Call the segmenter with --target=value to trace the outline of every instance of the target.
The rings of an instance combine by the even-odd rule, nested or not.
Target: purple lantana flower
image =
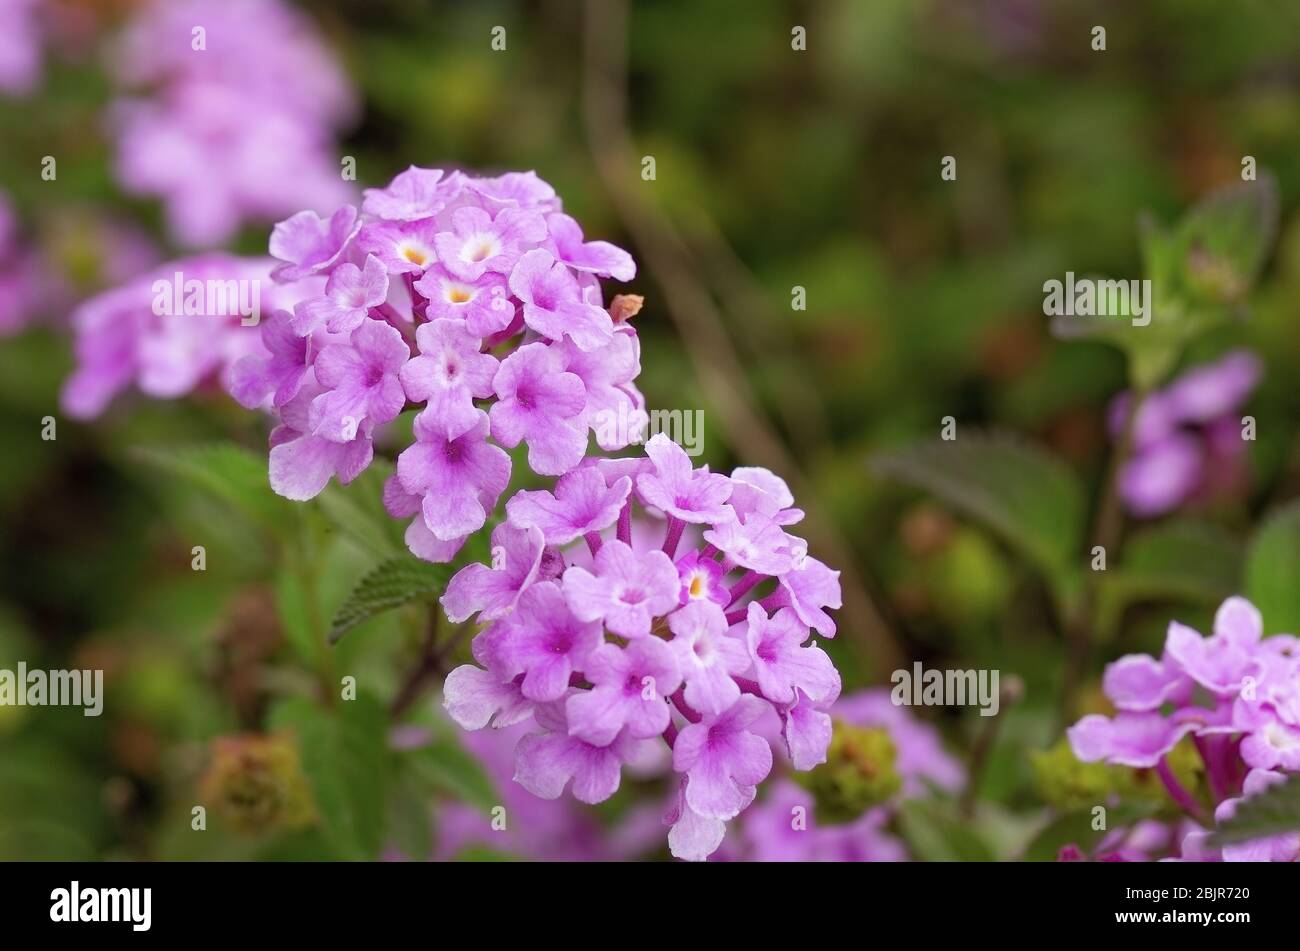
[[[598,491],[593,480],[604,470],[582,465],[591,431],[605,450],[637,442],[639,427],[597,427],[596,416],[610,412],[635,422],[644,416],[644,399],[635,386],[640,367],[637,333],[624,321],[615,332],[595,274],[555,260],[547,218],[560,210],[554,190],[534,173],[510,173],[490,179],[411,166],[383,188],[367,189],[361,207],[334,201],[332,212],[314,207],[293,214],[272,229],[270,262],[248,262],[216,255],[179,261],[87,303],[73,320],[78,329],[78,370],[65,389],[65,406],[80,417],[98,414],[113,395],[133,381],[152,397],[178,397],[215,378],[245,406],[264,409],[283,422],[286,408],[308,387],[314,397],[277,438],[275,487],[299,497],[320,491],[320,473],[330,470],[291,433],[358,446],[336,472],[354,479],[353,463],[371,458],[371,443],[391,444],[389,423],[404,411],[416,413],[416,446],[398,447],[398,478],[387,483],[383,504],[394,518],[407,519],[406,546],[420,559],[447,562],[460,551],[468,534],[483,527],[509,476],[509,458],[501,449],[527,443],[529,467],[540,476],[564,476],[581,467],[591,472],[556,489],[561,505],[547,529],[553,536],[566,516],[583,534],[605,530],[623,509],[636,473],[609,478]],[[261,329],[247,313],[159,315],[153,285],[220,287],[261,286],[253,311],[267,316]],[[540,336],[525,323],[524,306],[550,308],[551,317],[578,320],[569,331]],[[211,69],[229,79],[225,64],[243,63],[244,50],[229,47],[224,28],[240,19],[222,15],[221,47],[229,58],[206,65],[176,62],[177,70]],[[138,81],[162,80],[149,61],[138,63]],[[298,480],[289,470],[297,458],[312,467]],[[178,0],[178,8],[199,9],[213,0]],[[543,276],[533,272],[539,254],[549,259]],[[601,242],[581,242],[619,258]],[[181,21],[169,17],[168,36]]]
[[[421,497],[424,521],[434,535],[443,540],[463,537],[481,528],[510,478],[510,459],[505,452],[487,441],[488,419],[482,411],[474,410],[465,418],[450,419],[426,411],[417,416],[415,422],[416,442],[398,457],[397,476],[405,491]]]
[[[473,411],[473,400],[487,398],[493,394],[492,383],[500,365],[494,356],[480,351],[481,342],[462,323],[445,319],[439,319],[421,325],[416,332],[416,340],[420,353],[400,368],[400,378],[408,398],[415,402],[426,402],[434,412],[452,417]]]
[[[631,480],[624,475],[608,485],[605,475],[594,466],[574,470],[557,480],[554,493],[546,490],[520,491],[507,503],[507,515],[513,524],[541,529],[548,545],[564,545],[590,533],[598,533],[614,525],[631,492]]]
[[[593,459],[560,479],[554,491],[525,489],[506,504],[507,526],[536,533],[527,552],[529,571],[539,543],[545,546],[534,578],[509,555],[503,565],[466,567],[453,578],[445,602],[457,619],[486,604],[489,589],[501,605],[517,600],[483,628],[471,644],[476,664],[461,669],[447,693],[448,712],[466,729],[477,729],[510,708],[517,691],[531,704],[543,732],[519,746],[517,779],[542,796],[556,795],[584,769],[584,790],[603,795],[614,787],[630,741],[654,741],[671,749],[673,768],[682,775],[667,837],[674,856],[701,860],[720,845],[727,822],[752,802],[778,751],[794,769],[808,769],[824,761],[831,738],[830,713],[840,690],[840,678],[824,651],[809,643],[812,632],[774,576],[741,565],[698,538],[673,511],[689,514],[706,532],[737,520],[730,505],[731,479],[697,468],[658,436],[649,458]],[[839,602],[836,574],[828,569],[800,600],[809,616]],[[779,492],[758,518],[793,510]],[[696,547],[673,561],[668,552],[685,542]],[[562,575],[547,568],[547,558],[561,562]],[[639,485],[649,475],[649,493]]]
[[[601,545],[594,558],[594,573],[578,565],[565,571],[563,582],[565,596],[575,613],[586,620],[600,620],[611,633],[628,638],[638,638],[648,634],[654,618],[665,615],[678,604],[678,576],[672,561],[661,551],[636,552],[626,543],[615,539]]]
[[[570,216],[560,213],[547,215],[546,222],[553,245],[553,253],[556,258],[575,270],[590,272],[602,277],[610,277],[619,281],[631,281],[636,273],[635,263],[627,252],[605,241],[586,242],[580,225]]]
[[[497,400],[491,410],[493,434],[501,444],[511,449],[522,441],[528,443],[530,467],[541,475],[560,475],[576,467],[586,451],[587,429],[582,415],[585,405],[585,392],[581,379],[562,370],[562,357],[554,348],[541,343],[526,344],[503,361],[494,378],[493,384]]]
[[[362,268],[350,263],[339,264],[330,275],[325,290],[325,296],[306,301],[295,313],[295,329],[304,336],[323,325],[332,333],[348,333],[359,328],[365,322],[370,310],[384,303],[388,293],[389,277],[382,262],[373,255],[368,255]]]
[[[345,204],[324,221],[312,211],[302,211],[275,225],[270,238],[269,249],[272,256],[283,262],[272,271],[274,279],[287,283],[300,280],[305,277],[329,271],[337,264],[360,227],[356,207]]]
[[[1186,737],[1190,737],[1204,765],[1215,820],[1223,821],[1234,815],[1245,776],[1244,796],[1255,795],[1266,783],[1300,771],[1300,657],[1294,636],[1280,634],[1265,636],[1265,620],[1250,601],[1232,596],[1216,611],[1212,636],[1206,637],[1179,622],[1171,622],[1161,658],[1129,654],[1110,665],[1103,676],[1103,688],[1119,712],[1111,718],[1095,714],[1084,717],[1067,732],[1076,757],[1155,771],[1175,801],[1197,824],[1206,824],[1208,813],[1194,794],[1182,786],[1168,765],[1167,756]],[[1294,843],[1265,839],[1222,848],[1223,860],[1296,860]],[[1182,858],[1215,858],[1220,854],[1204,845],[1203,836],[1189,841]]]
[[[512,291],[523,303],[523,318],[528,327],[552,341],[560,341],[567,337],[581,350],[590,351],[609,343],[613,335],[613,322],[608,312],[588,301],[578,281],[564,263],[556,260],[548,251],[535,249],[524,254],[510,274],[509,284]]]
[[[172,0],[135,5],[110,62],[120,93],[109,112],[109,131],[115,143],[117,176],[128,191],[162,199],[169,228],[175,237],[189,246],[212,246],[229,240],[246,221],[270,222],[303,208],[323,212],[351,199],[355,189],[341,177],[332,140],[353,120],[357,103],[344,75],[307,16],[282,0]],[[284,244],[277,240],[275,256],[289,263],[281,274],[296,281],[328,258],[305,233]],[[203,48],[193,48],[196,24],[203,28]]]
[[[1201,497],[1209,497],[1228,491],[1244,482],[1245,441],[1241,437],[1240,410],[1258,383],[1262,371],[1257,357],[1244,349],[1230,352],[1215,363],[1194,368],[1144,400],[1138,410],[1133,433],[1133,453],[1120,472],[1120,489],[1128,509],[1139,517],[1156,517]],[[1131,397],[1127,393],[1116,399],[1111,410],[1111,430],[1118,438],[1129,412]]]
[[[535,245],[546,237],[547,229],[544,219],[535,212],[512,207],[503,208],[494,217],[481,207],[462,207],[451,215],[451,230],[439,232],[435,238],[435,247],[440,265],[454,277],[466,281],[476,281],[488,271],[507,275],[511,273],[523,247]]]
[[[388,325],[374,321],[368,321],[354,330],[347,344],[331,344],[321,351],[314,364],[316,381],[328,389],[312,402],[310,418],[313,433],[334,441],[349,442],[363,424],[373,426],[389,422],[398,415],[407,400],[398,374],[409,357],[409,350],[400,333]]]

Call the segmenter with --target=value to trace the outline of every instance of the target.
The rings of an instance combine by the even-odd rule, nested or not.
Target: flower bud
[[[903,782],[895,767],[896,749],[888,730],[880,728],[863,728],[836,720],[826,762],[799,778],[814,796],[819,817],[830,822],[846,822],[856,818],[873,806],[881,803],[898,793]]]
[[[315,820],[315,810],[295,745],[288,738],[248,735],[218,738],[214,744],[212,761],[201,783],[202,795],[215,813],[223,817],[237,832],[253,835],[305,827]]]

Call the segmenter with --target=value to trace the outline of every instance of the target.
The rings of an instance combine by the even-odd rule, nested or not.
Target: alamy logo
[[[981,716],[996,716],[1000,707],[1000,672],[996,670],[954,670],[924,669],[919,661],[914,663],[912,670],[900,669],[893,672],[891,682],[894,686],[891,692],[891,701],[896,706],[956,706],[979,705]]]
[[[654,435],[662,433],[680,446],[691,457],[698,457],[703,451],[704,415],[702,410],[656,409],[648,412],[635,408],[630,409],[626,403],[620,403],[618,410],[602,409],[594,415],[592,426],[600,446],[626,446],[643,444]]]
[[[0,706],[83,706],[84,716],[100,716],[103,704],[103,670],[28,670],[26,662],[19,662],[16,670],[0,669]]]
[[[242,326],[256,326],[260,321],[260,279],[205,279],[185,279],[182,271],[175,271],[171,281],[160,279],[154,281],[152,287],[152,312],[158,316],[240,317]]]
[[[79,882],[74,880],[69,888],[56,888],[51,893],[50,919],[54,922],[130,922],[133,930],[139,932],[148,931],[151,926],[151,888],[81,888]]]
[[[1151,321],[1151,280],[1117,280],[1082,278],[1076,279],[1074,273],[1069,271],[1064,282],[1054,279],[1046,281],[1043,285],[1044,298],[1043,311],[1046,316],[1131,318],[1133,326],[1146,327]]]

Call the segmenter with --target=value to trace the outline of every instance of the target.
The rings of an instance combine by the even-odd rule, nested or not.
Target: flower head
[[[594,459],[561,477],[554,490],[522,490],[506,504],[507,523],[519,547],[525,531],[533,534],[522,559],[506,551],[505,565],[469,565],[454,577],[443,602],[456,619],[481,609],[480,620],[489,622],[472,643],[476,665],[460,668],[449,682],[447,709],[462,726],[473,730],[515,708],[516,697],[529,705],[541,730],[518,745],[516,779],[539,796],[555,797],[570,783],[577,798],[593,802],[612,793],[635,745],[652,742],[671,748],[673,769],[681,775],[667,839],[675,856],[701,860],[720,845],[728,821],[748,807],[775,762],[774,748],[789,753],[793,769],[808,769],[824,761],[831,736],[829,712],[840,690],[839,675],[822,649],[808,643],[812,633],[776,576],[747,568],[705,542],[674,561],[668,552],[685,538],[678,513],[689,514],[707,531],[736,521],[736,512],[725,504],[733,488],[731,478],[696,469],[662,440],[647,447],[648,458]],[[833,571],[800,598],[809,615],[840,600]],[[778,494],[765,519],[790,507]],[[562,563],[557,574],[546,569],[547,552]]]

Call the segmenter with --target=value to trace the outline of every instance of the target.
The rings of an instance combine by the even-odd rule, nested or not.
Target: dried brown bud
[[[625,322],[638,314],[644,305],[644,296],[627,293],[626,295],[614,295],[609,308],[609,312],[614,322],[619,323]]]

